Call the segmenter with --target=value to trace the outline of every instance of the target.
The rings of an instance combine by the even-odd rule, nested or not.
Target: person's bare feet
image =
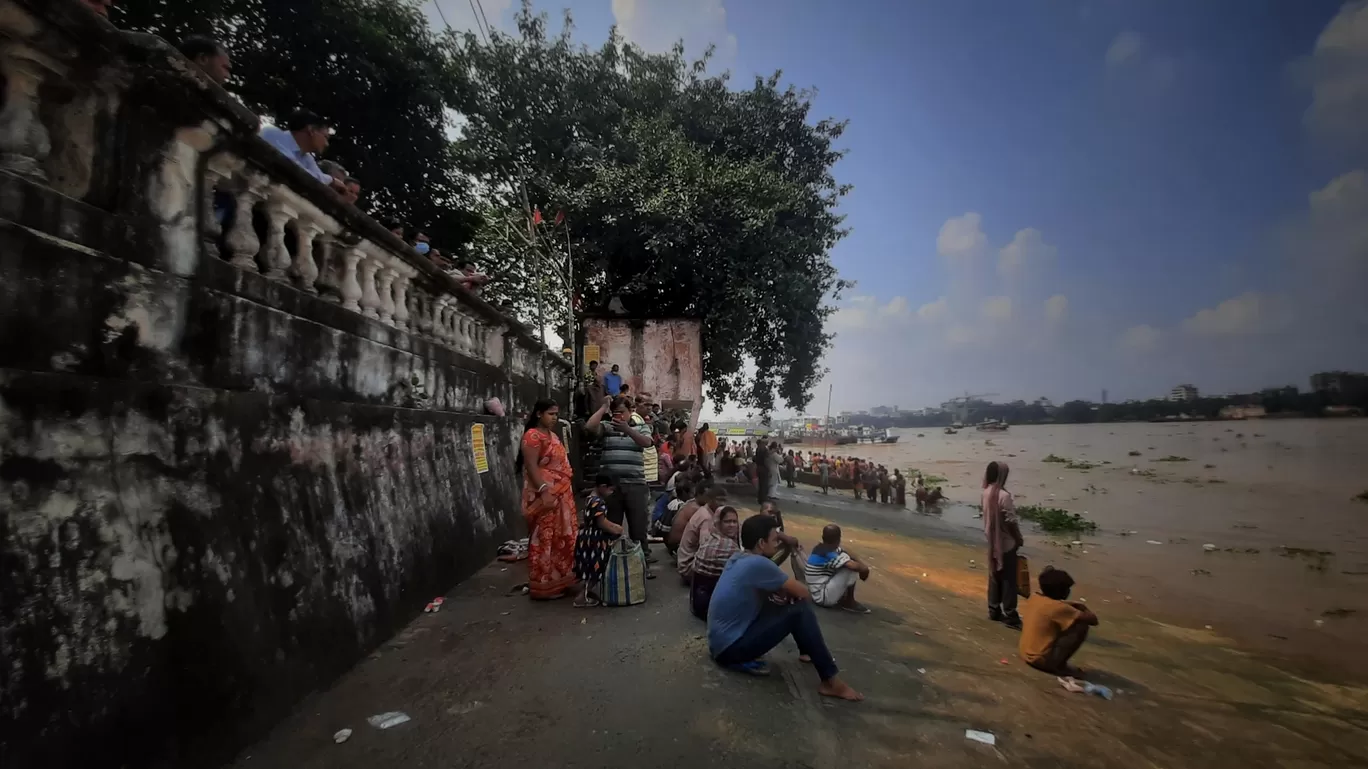
[[[799,654],[798,660],[803,663],[811,663],[811,656],[804,654]]]
[[[818,691],[820,695],[856,702],[864,700],[864,696],[837,677],[819,683]]]

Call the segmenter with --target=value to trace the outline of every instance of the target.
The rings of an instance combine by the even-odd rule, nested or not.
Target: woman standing
[[[545,399],[537,402],[529,416],[522,439],[520,459],[525,478],[523,494],[523,510],[529,531],[529,592],[532,599],[541,600],[560,598],[570,593],[576,585],[575,564],[576,518],[571,469],[566,449],[553,430],[558,425],[559,408],[554,400]]]
[[[1017,553],[1023,542],[1012,494],[1005,489],[1009,468],[1005,462],[997,461],[988,463],[983,483],[982,502],[984,527],[989,549],[990,570],[988,588],[989,619],[1001,622],[1014,629],[1020,630],[1022,625],[1017,609]]]
[[[581,609],[600,605],[602,600],[598,591],[603,577],[613,540],[623,535],[623,527],[608,520],[606,499],[615,492],[612,477],[600,473],[596,479],[596,490],[587,498],[574,550],[576,575],[584,584],[584,592],[573,604]]]
[[[699,549],[694,559],[690,591],[690,605],[692,613],[700,619],[707,620],[709,603],[718,581],[729,559],[740,550],[739,537],[740,526],[737,511],[732,506],[721,506],[714,516],[712,531]]]

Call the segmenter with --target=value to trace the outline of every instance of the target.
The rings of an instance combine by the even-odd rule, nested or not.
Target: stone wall
[[[513,469],[520,414],[536,397],[567,391],[570,365],[538,344],[523,325],[464,291],[371,220],[338,200],[255,138],[255,118],[156,38],[121,34],[71,0],[0,0],[0,67],[9,85],[0,114],[0,670],[0,767],[213,767],[269,728],[304,695],[327,685],[439,595],[492,558],[497,542],[520,533],[519,484]],[[266,225],[220,232],[209,203],[217,188]],[[477,473],[472,429],[483,430],[489,470]],[[501,398],[511,416],[486,416],[489,397]]]

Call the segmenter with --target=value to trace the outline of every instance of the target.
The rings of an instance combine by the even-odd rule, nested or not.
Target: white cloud
[[[949,308],[947,300],[944,296],[934,301],[922,305],[917,311],[917,316],[919,320],[926,322],[936,322],[946,317]]]
[[[481,35],[481,27],[485,21],[495,30],[509,31],[505,21],[515,0],[483,0],[473,8],[470,0],[429,0],[422,5],[422,9],[434,31],[444,31],[448,23],[454,31],[461,32],[469,31]],[[476,9],[483,8],[483,17]]]
[[[1001,249],[999,253],[998,270],[1002,278],[1012,279],[1017,277],[1025,271],[1045,266],[1057,256],[1057,248],[1045,242],[1041,232],[1034,228],[1023,228],[1016,233],[1011,243]]]
[[[940,255],[951,257],[962,257],[974,255],[985,246],[987,239],[981,228],[982,218],[980,214],[973,212],[967,212],[961,216],[948,219],[942,226],[937,238],[937,250]]]
[[[1066,319],[1068,312],[1068,302],[1067,297],[1061,294],[1055,294],[1045,301],[1044,308],[1045,316],[1048,321],[1053,324],[1061,323]]]
[[[978,339],[978,335],[973,328],[962,324],[957,324],[952,326],[947,330],[945,338],[947,343],[952,346],[965,346],[973,343]]]
[[[887,317],[900,318],[908,316],[909,312],[909,305],[907,299],[901,296],[897,296],[890,300],[887,304],[880,308],[880,314]]]
[[[1310,58],[1312,102],[1306,114],[1307,124],[1318,134],[1333,141],[1361,147],[1365,144],[1364,126],[1368,124],[1368,0],[1355,0],[1345,4],[1319,35]]]
[[[984,317],[990,321],[1003,322],[1011,320],[1013,308],[1012,298],[1005,296],[994,296],[984,300],[981,308]]]
[[[1157,349],[1161,340],[1162,334],[1158,328],[1145,324],[1132,326],[1122,334],[1120,344],[1122,348],[1131,351],[1145,353]]]
[[[908,318],[910,314],[908,300],[900,295],[881,305],[876,297],[861,295],[851,298],[847,304],[837,309],[828,321],[836,331],[845,330],[868,329],[890,326]]]
[[[727,12],[722,0],[612,0],[612,11],[620,32],[624,38],[651,52],[666,52],[679,40],[684,41],[686,56],[700,57],[708,45],[716,45],[714,59],[719,69],[727,69],[734,62],[738,46],[736,36],[728,28]]]
[[[1139,34],[1132,31],[1122,31],[1113,41],[1108,48],[1105,57],[1106,64],[1110,67],[1119,67],[1140,56],[1144,46],[1143,38]]]
[[[1247,292],[1239,296],[1225,300],[1213,308],[1203,309],[1183,322],[1184,329],[1191,333],[1204,336],[1220,336],[1250,334],[1266,329],[1276,320],[1276,309],[1271,299],[1257,292]]]

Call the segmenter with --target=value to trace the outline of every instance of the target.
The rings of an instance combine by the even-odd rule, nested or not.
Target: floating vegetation
[[[1043,530],[1049,532],[1092,532],[1097,530],[1097,526],[1093,521],[1089,520],[1078,514],[1072,513],[1060,508],[1037,505],[1023,505],[1016,508],[1020,518],[1030,521]]]
[[[946,484],[949,478],[931,473],[923,473],[915,468],[908,468],[908,476],[914,478],[919,474],[921,474],[925,484],[928,486],[933,486],[941,484]]]
[[[1215,469],[1217,465],[1213,464],[1204,464],[1204,469]]]
[[[1186,462],[1191,460],[1189,458],[1176,455],[1168,455],[1168,456],[1151,460],[1155,462]]]
[[[1299,558],[1307,560],[1307,568],[1314,571],[1325,571],[1327,567],[1329,558],[1334,555],[1333,551],[1319,550],[1307,548],[1280,546],[1275,549],[1278,554],[1290,558]]]
[[[1157,477],[1157,472],[1150,469],[1131,468],[1133,469],[1129,472],[1133,475],[1148,478],[1153,478]]]
[[[1225,548],[1224,552],[1236,554],[1258,554],[1262,551],[1258,548]]]
[[[1211,571],[1204,569],[1192,569],[1191,572],[1194,576],[1211,576]]]
[[[1353,615],[1357,613],[1358,610],[1346,608],[1336,608],[1323,611],[1320,616],[1331,618],[1345,618]]]
[[[1212,479],[1207,479],[1206,484],[1224,484],[1228,482],[1223,479],[1211,478]]]
[[[1359,502],[1368,503],[1368,490],[1366,490],[1353,497],[1354,500]]]
[[[1142,455],[1142,452],[1137,450],[1133,450],[1128,452],[1128,456],[1132,456],[1133,457]]]
[[[1065,469],[1084,470],[1091,470],[1102,465],[1082,460],[1070,460],[1065,465]]]
[[[1056,463],[1065,464],[1072,461],[1066,458],[1051,453],[1041,460],[1042,462],[1049,463]]]

